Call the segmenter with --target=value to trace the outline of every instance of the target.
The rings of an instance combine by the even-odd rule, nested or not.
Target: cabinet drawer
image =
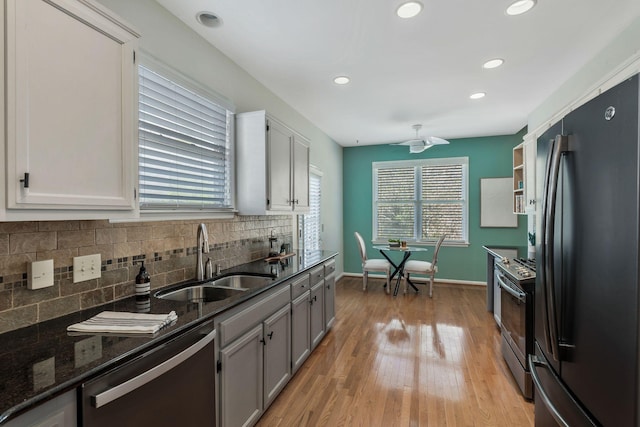
[[[308,274],[304,274],[303,276],[293,281],[291,285],[291,296],[292,300],[303,294],[304,292],[308,291],[310,287],[309,282],[310,284],[310,278]]]
[[[250,301],[239,308],[240,311],[221,321],[219,326],[220,342],[220,348],[223,348],[243,333],[262,321],[271,314],[290,302],[290,290],[287,284],[277,288],[277,290],[256,302]]]
[[[325,277],[335,272],[336,265],[335,260],[333,260],[326,262],[324,265],[324,273]]]
[[[316,284],[324,279],[324,268],[323,266],[319,266],[310,271],[310,280],[311,286],[315,285]]]

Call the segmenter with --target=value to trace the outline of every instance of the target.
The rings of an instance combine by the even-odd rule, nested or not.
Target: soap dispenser
[[[147,271],[144,265],[144,261],[140,261],[141,265],[139,272],[135,279],[135,283],[136,297],[148,298],[150,293],[150,276]]]

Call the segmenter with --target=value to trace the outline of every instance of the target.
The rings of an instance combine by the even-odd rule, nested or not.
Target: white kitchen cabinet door
[[[300,137],[294,136],[292,143],[292,176],[293,208],[295,212],[308,212],[309,208],[309,175],[310,171],[309,160],[309,143]]]
[[[7,209],[27,209],[130,210],[134,208],[137,135],[137,70],[134,57],[138,34],[100,5],[88,0],[6,0],[6,12],[7,192]]]
[[[536,155],[537,151],[535,135],[532,135],[524,140],[524,176],[525,174],[524,182],[525,212],[528,213],[535,213],[536,207]]]
[[[291,183],[291,151],[292,135],[290,131],[283,126],[273,121],[268,121],[268,176],[269,189],[268,200],[269,198],[268,206],[271,211],[292,211]]]
[[[236,145],[237,207],[240,215],[258,215],[309,212],[309,160],[310,146],[309,141],[282,123],[268,116],[265,111],[236,114]]]

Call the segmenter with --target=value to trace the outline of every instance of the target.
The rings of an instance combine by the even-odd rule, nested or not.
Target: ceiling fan
[[[416,138],[402,142],[393,144],[391,145],[400,145],[409,146],[409,152],[415,154],[420,153],[433,146],[438,145],[449,144],[449,141],[438,137],[430,136],[426,137],[421,137],[418,135],[420,130],[423,126],[420,124],[416,124],[412,126],[416,133]]]

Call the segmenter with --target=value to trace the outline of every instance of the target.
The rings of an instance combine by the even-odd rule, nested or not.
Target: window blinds
[[[307,249],[316,250],[321,249],[320,235],[321,231],[320,206],[321,194],[321,176],[311,173],[309,179],[309,188],[310,206],[309,213],[304,215],[304,248]]]
[[[401,239],[419,242],[436,240],[446,232],[448,241],[466,241],[466,214],[467,210],[466,189],[466,174],[467,158],[457,159],[434,159],[418,161],[384,162],[374,163],[374,231],[375,239]]]
[[[230,111],[140,65],[139,70],[139,188],[141,208],[186,209],[232,209],[231,182],[232,167],[230,157],[232,116]]]

